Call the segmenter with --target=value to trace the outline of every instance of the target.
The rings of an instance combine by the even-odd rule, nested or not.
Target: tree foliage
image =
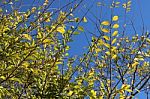
[[[83,4],[84,0],[74,0],[66,3],[57,10],[49,11],[52,6],[58,2],[55,0],[45,0],[44,2],[34,5],[35,1],[33,0],[30,6],[24,11],[22,11],[21,7],[18,10],[16,6],[23,6],[21,0],[3,0],[0,4],[0,71],[0,98],[5,99],[5,98],[16,99],[25,98],[38,99],[64,98],[65,99],[73,98],[108,99],[112,99],[116,98],[125,99],[131,99],[139,93],[149,88],[150,70],[149,58],[150,58],[150,36],[149,32],[145,31],[140,36],[137,34],[133,23],[131,26],[136,34],[131,37],[125,35],[127,24],[118,22],[121,20],[120,15],[117,15],[114,10],[123,9],[127,15],[131,9],[131,0],[122,0],[125,2],[117,2],[115,1],[107,3],[103,2],[98,2],[96,6],[107,8],[111,10],[110,14],[110,18],[98,20],[100,24],[94,24],[99,27],[97,29],[100,35],[92,35],[91,40],[85,52],[82,56],[70,56],[69,50],[71,50],[70,42],[76,42],[72,40],[74,36],[83,32],[87,32],[85,28],[80,24],[87,24],[89,21],[88,15],[86,18],[87,13],[89,13],[89,8],[81,18],[76,15],[79,7]]]

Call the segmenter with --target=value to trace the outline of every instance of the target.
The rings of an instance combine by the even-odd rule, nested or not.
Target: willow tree
[[[136,33],[131,37],[125,35],[127,26],[127,18],[122,25],[119,21],[121,15],[116,14],[115,10],[123,9],[126,15],[131,9],[131,0],[124,0],[124,2],[116,2],[114,1],[97,3],[98,6],[110,9],[110,15],[107,19],[95,17],[99,24],[95,23],[97,30],[97,34],[92,33],[92,39],[87,48],[86,52],[81,56],[75,56],[71,57],[69,51],[71,48],[68,42],[74,42],[73,37],[81,32],[88,32],[81,24],[82,22],[86,24],[91,20],[87,14],[87,13],[91,13],[89,7],[84,13],[83,17],[77,17],[76,12],[82,9],[77,9],[86,2],[83,0],[79,0],[67,1],[57,8],[53,7],[60,4],[57,0],[46,0],[42,2],[33,0],[28,6],[27,8],[23,8],[25,3],[21,0],[10,1],[4,0],[0,3],[0,68],[0,97],[5,99],[6,98],[14,99],[27,98],[39,99],[64,98],[66,99],[71,98],[85,98],[98,99],[96,98],[105,99],[117,98],[124,99],[128,98],[130,99],[135,96],[143,90],[147,90],[150,77],[149,70],[149,59],[150,55],[149,44],[150,46],[149,32],[143,31],[142,35],[138,36],[134,27],[134,24],[130,24],[134,31],[130,31]]]

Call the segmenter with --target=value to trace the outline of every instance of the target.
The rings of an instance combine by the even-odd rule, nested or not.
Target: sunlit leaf
[[[123,84],[121,88],[123,90],[130,92],[132,92],[131,88],[130,90],[130,85],[127,84]]]
[[[110,51],[108,51],[104,53],[108,54],[106,55],[110,55]]]
[[[100,24],[102,25],[106,25],[106,26],[110,25],[109,21],[104,21]]]
[[[108,48],[110,48],[110,44],[104,43],[104,47],[105,46]]]
[[[118,24],[114,24],[113,27],[114,29],[119,28],[119,25]]]
[[[56,65],[63,64],[63,62],[59,61],[54,64]]]
[[[78,26],[78,30],[84,32],[84,28],[82,26]]]
[[[96,98],[96,91],[92,90],[91,91],[92,97]]]
[[[23,37],[28,40],[32,40],[32,37],[28,34],[23,34]]]
[[[104,44],[104,41],[101,39],[99,39],[97,45],[100,46]]]
[[[146,40],[150,45],[150,39],[148,38],[146,38]]]
[[[113,44],[118,40],[116,38],[112,40],[112,44]]]
[[[106,36],[103,36],[104,39],[109,41],[111,39],[109,37],[105,35]]]
[[[139,63],[138,62],[134,62],[132,65],[132,67],[134,67],[138,65]]]
[[[29,62],[26,61],[21,64],[26,68],[30,65]]]
[[[68,96],[71,96],[73,93],[73,91],[69,91]]]
[[[112,21],[118,21],[118,16],[113,16]]]
[[[130,89],[126,89],[126,91],[131,92],[133,91]]]
[[[97,53],[98,53],[102,50],[100,48],[96,48],[95,51]]]
[[[75,22],[80,22],[80,19],[78,18],[74,18]]]
[[[110,32],[109,29],[105,28],[101,28],[101,31],[105,33],[109,33]]]
[[[87,22],[87,21],[86,17],[83,17],[83,22]]]
[[[22,83],[20,79],[18,78],[13,78],[15,77],[9,79],[15,81],[16,81],[20,83]]]
[[[63,34],[65,33],[65,31],[64,27],[58,27],[57,30],[57,32],[59,32]]]
[[[117,55],[113,55],[112,58],[112,59],[116,59],[117,57]]]
[[[0,77],[1,79],[5,80],[6,78],[7,77],[1,76]]]
[[[114,31],[112,35],[113,36],[117,36],[118,35],[118,31]]]
[[[52,41],[50,39],[47,39],[43,40],[43,43],[50,43]]]
[[[120,2],[115,2],[116,5],[120,4]]]
[[[74,36],[75,35],[81,34],[77,31],[73,32]]]

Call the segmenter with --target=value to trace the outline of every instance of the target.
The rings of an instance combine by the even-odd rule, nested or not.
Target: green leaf
[[[2,76],[0,78],[4,80],[7,78],[3,76]]]
[[[110,32],[109,29],[105,28],[101,28],[101,31],[105,33],[109,33]]]
[[[80,33],[76,31],[72,34],[76,35],[80,34]]]
[[[10,80],[16,81],[20,83],[22,83],[20,79],[21,78],[10,78]]]
[[[80,19],[78,18],[74,18],[75,22],[80,22]]]
[[[106,36],[103,36],[104,39],[109,41],[111,39],[109,37],[105,35]]]
[[[116,59],[117,57],[117,55],[113,55],[112,58],[112,59]]]
[[[119,25],[118,24],[114,24],[113,27],[115,29],[119,28]]]
[[[100,48],[96,48],[95,51],[97,53],[98,53],[102,50]]]
[[[118,16],[113,16],[112,21],[118,21]]]
[[[110,51],[108,51],[104,53],[108,54],[106,55],[110,55]]]
[[[106,43],[104,43],[104,47],[105,46],[108,48],[110,48],[110,44]]]
[[[50,43],[52,41],[50,39],[47,39],[43,40],[43,43]]]
[[[87,22],[87,21],[86,17],[83,17],[83,22]]]
[[[113,44],[118,40],[116,38],[112,40],[112,44]]]
[[[138,62],[134,62],[132,65],[132,67],[134,67],[138,65],[139,63]]]
[[[104,44],[104,41],[101,39],[99,39],[97,45],[100,46]]]
[[[78,26],[78,30],[84,32],[84,28],[82,26]]]
[[[112,35],[113,36],[117,36],[118,35],[118,31],[114,31]]]
[[[23,37],[28,40],[32,40],[32,37],[28,34],[23,34]]]
[[[57,32],[59,32],[63,34],[65,33],[65,31],[64,27],[61,26],[57,28]]]
[[[73,93],[73,91],[69,91],[68,96],[71,96]]]
[[[102,25],[106,25],[106,26],[110,25],[109,21],[104,21],[100,24]]]
[[[92,97],[96,98],[96,91],[92,90],[91,91]]]

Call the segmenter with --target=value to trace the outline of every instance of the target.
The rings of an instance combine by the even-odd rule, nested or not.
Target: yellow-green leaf
[[[112,35],[113,36],[117,36],[118,35],[118,31],[114,31]]]
[[[121,3],[119,2],[114,3],[117,5]]]
[[[111,39],[109,37],[105,35],[106,36],[103,36],[104,39],[109,41]]]
[[[110,25],[109,21],[104,21],[100,24],[102,25],[106,25],[106,26]]]
[[[10,80],[19,82],[20,84],[21,82],[22,84],[21,79],[17,78],[10,78]]]
[[[46,22],[50,22],[50,18],[48,18],[44,21]]]
[[[73,93],[73,91],[69,91],[68,96],[71,96]]]
[[[146,38],[146,40],[149,44],[150,43],[150,39],[148,38]]]
[[[0,77],[1,79],[5,80],[6,78],[7,77],[1,76]]]
[[[112,52],[116,52],[117,47],[113,46],[111,46],[111,50]]]
[[[124,84],[123,84],[121,88],[123,90],[130,92],[132,92],[131,88],[130,90],[130,85]]]
[[[74,18],[75,22],[79,22],[81,20],[78,18]]]
[[[114,29],[119,28],[119,25],[118,24],[114,24],[113,27]]]
[[[104,47],[105,46],[108,48],[110,48],[110,44],[104,43]]]
[[[38,32],[37,38],[42,38],[42,32]]]
[[[127,3],[127,4],[131,4],[132,1],[129,0]]]
[[[118,16],[113,16],[112,21],[117,21],[118,20]]]
[[[116,38],[112,40],[112,44],[113,44],[118,40]]]
[[[121,88],[124,89],[129,89],[130,87],[130,85],[124,84],[123,84]]]
[[[84,30],[85,29],[81,26],[78,26],[78,30],[83,32]]]
[[[132,67],[134,67],[138,65],[139,63],[138,62],[134,62],[132,65]]]
[[[96,48],[95,51],[97,53],[101,51],[101,49],[100,48]]]
[[[32,37],[28,34],[23,34],[23,37],[28,40],[32,40]]]
[[[59,32],[63,34],[65,33],[65,31],[64,27],[61,26],[57,28],[57,32]]]
[[[99,39],[97,45],[100,46],[104,44],[104,42],[101,38],[100,41]]]
[[[87,21],[86,17],[83,17],[83,22],[87,22]]]
[[[96,98],[96,91],[92,90],[91,91],[92,97]]]
[[[112,58],[112,59],[116,59],[117,57],[117,55],[113,55]]]
[[[105,28],[101,28],[101,31],[105,33],[109,33],[110,32],[109,29]]]
[[[43,40],[43,43],[50,43],[52,41],[50,39],[47,39]]]
[[[104,53],[108,54],[106,55],[110,55],[110,51],[108,51]]]
[[[63,64],[63,62],[59,61],[54,64],[56,65]]]
[[[133,91],[130,89],[126,89],[126,91],[131,92]]]
[[[27,68],[30,64],[30,63],[26,61],[22,63],[23,67]]]

